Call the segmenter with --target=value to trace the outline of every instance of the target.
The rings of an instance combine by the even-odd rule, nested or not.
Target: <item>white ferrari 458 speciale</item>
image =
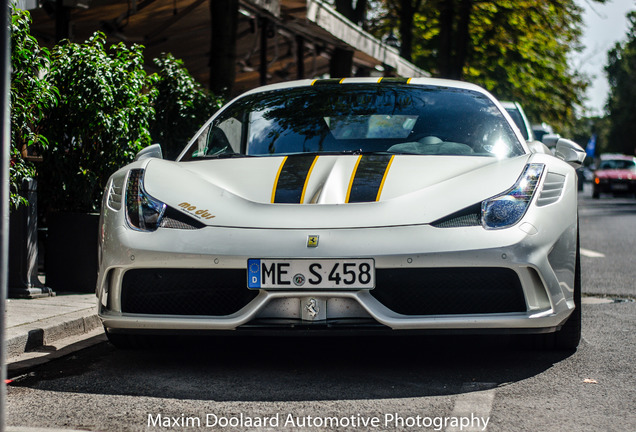
[[[553,153],[539,142],[527,142],[498,101],[481,87],[465,83],[424,78],[347,78],[297,81],[263,87],[245,93],[224,106],[199,131],[175,161],[163,160],[158,144],[141,151],[134,162],[113,174],[107,185],[101,217],[99,272],[97,290],[99,315],[111,341],[120,346],[131,342],[138,333],[220,332],[229,333],[301,331],[318,334],[383,332],[397,334],[416,332],[536,333],[552,347],[572,349],[579,345],[581,322],[576,170],[586,155],[576,143],[560,138]]]

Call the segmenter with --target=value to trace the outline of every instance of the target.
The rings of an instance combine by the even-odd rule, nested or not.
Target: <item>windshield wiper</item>
[[[387,154],[391,154],[385,151],[367,151],[360,149],[354,150],[342,150],[322,151],[308,152],[298,153],[300,154],[315,155],[319,156],[324,155],[364,155]]]
[[[204,158],[224,159],[229,158],[238,158],[251,157],[250,155],[246,155],[241,153],[219,153],[221,154],[205,155]]]

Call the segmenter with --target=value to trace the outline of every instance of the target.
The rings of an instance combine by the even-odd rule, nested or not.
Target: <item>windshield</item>
[[[633,170],[636,166],[635,162],[630,160],[618,159],[612,160],[602,160],[599,166],[599,169],[604,170],[619,170],[626,169],[628,170],[632,169]]]
[[[372,84],[341,84],[283,89],[254,94],[238,100],[224,110],[199,133],[182,156],[182,161],[214,157],[286,155],[301,153],[374,153],[432,155],[473,155],[505,158],[523,154],[524,150],[508,122],[490,99],[480,93],[468,90],[431,86]]]

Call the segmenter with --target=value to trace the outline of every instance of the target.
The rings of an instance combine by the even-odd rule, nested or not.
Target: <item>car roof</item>
[[[385,84],[401,84],[426,85],[450,88],[470,90],[484,94],[495,100],[493,96],[480,86],[471,83],[460,81],[436,78],[429,78],[425,77],[411,78],[379,77],[354,77],[350,78],[307,79],[290,81],[258,87],[243,93],[240,97],[251,94],[268,91],[315,85],[316,84],[324,84],[328,83],[345,85],[365,83],[368,84],[376,83]]]
[[[625,160],[636,161],[636,157],[622,154],[618,154],[606,153],[600,155],[600,159],[603,160]]]
[[[516,109],[518,105],[516,102],[508,101],[500,101],[501,104],[504,108],[509,109]]]

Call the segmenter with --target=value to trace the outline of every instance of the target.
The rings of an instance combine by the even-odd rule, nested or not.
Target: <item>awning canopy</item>
[[[240,0],[237,45],[236,78],[233,93],[237,94],[264,83],[273,83],[299,78],[326,77],[329,72],[329,59],[336,48],[354,51],[352,74],[381,76],[386,68],[390,68],[399,76],[429,76],[426,72],[401,58],[397,50],[383,43],[349,21],[331,7],[320,0]],[[148,69],[153,71],[152,59],[158,57],[164,52],[170,52],[177,58],[181,58],[192,75],[205,86],[209,85],[210,57],[210,14],[208,0],[95,0],[82,4],[82,0],[63,0],[68,9],[68,37],[74,41],[85,41],[97,30],[105,31],[111,44],[121,41],[145,45],[144,53]],[[56,41],[56,21],[59,26],[54,10],[55,1],[48,1],[42,8],[31,11],[33,19],[32,33],[45,43],[52,46]],[[265,59],[266,68],[260,67]],[[265,24],[267,31],[262,31]]]

